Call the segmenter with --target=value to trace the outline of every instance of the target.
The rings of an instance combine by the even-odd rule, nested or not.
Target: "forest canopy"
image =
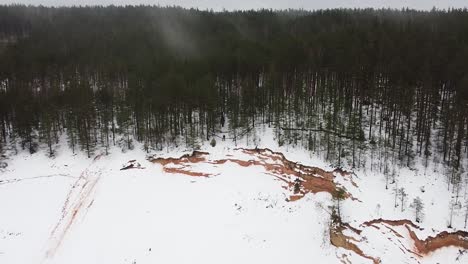
[[[208,140],[226,129],[229,138],[234,139],[253,132],[253,127],[263,124],[273,127],[279,144],[300,144],[314,152],[324,153],[324,157],[338,166],[345,164],[355,167],[364,164],[368,152],[382,160],[380,170],[388,170],[388,161],[410,167],[415,157],[443,163],[454,178],[462,172],[468,145],[468,9],[458,9],[425,11],[381,9],[342,9],[311,11],[295,10],[276,11],[268,10],[225,12],[215,12],[173,7],[137,6],[79,7],[42,7],[11,5],[0,7],[0,150],[17,144],[33,153],[41,143],[47,145],[52,155],[61,135],[65,135],[71,148],[85,150],[90,156],[96,148],[119,144],[131,149],[133,139],[142,142],[146,149],[160,149],[165,145],[183,143],[192,148],[200,141]],[[225,116],[228,123],[223,130]]]

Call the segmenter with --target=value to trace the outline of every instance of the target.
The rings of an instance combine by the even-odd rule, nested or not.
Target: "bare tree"
[[[405,211],[404,210],[404,204],[406,200],[407,194],[405,191],[405,189],[403,187],[398,190],[398,191],[400,198],[401,208],[401,212]]]
[[[393,190],[394,194],[394,207],[397,208],[398,204],[397,202],[398,200],[399,195],[398,182],[396,182],[396,184]]]
[[[385,162],[384,170],[383,174],[384,172],[385,180],[385,189],[388,189],[389,179],[390,181],[390,175],[391,177],[390,172],[388,166],[388,162]]]
[[[456,204],[457,206],[457,201],[453,201],[453,199],[450,203],[450,216],[448,226],[450,228],[452,228],[453,216],[454,211]]]

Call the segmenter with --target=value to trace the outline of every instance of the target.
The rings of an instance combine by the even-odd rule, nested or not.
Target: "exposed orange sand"
[[[165,172],[183,174],[189,176],[199,176],[208,177],[214,175],[204,172],[197,172],[190,169],[190,166],[194,164],[204,162],[217,165],[224,164],[227,162],[231,162],[243,167],[256,166],[263,167],[270,174],[287,183],[289,190],[294,189],[295,181],[298,177],[300,180],[300,192],[294,194],[290,196],[289,201],[296,201],[302,198],[305,194],[310,193],[327,192],[333,195],[336,195],[338,188],[334,181],[335,173],[345,177],[351,178],[351,174],[340,169],[332,171],[326,171],[317,167],[303,165],[289,160],[282,153],[273,151],[269,149],[241,149],[236,149],[256,159],[244,160],[231,158],[215,160],[208,160],[209,153],[196,151],[191,154],[186,154],[178,158],[155,158],[150,160],[151,162],[161,164]],[[350,194],[345,192],[345,198],[350,197]],[[173,167],[175,165],[180,167]]]
[[[429,236],[424,240],[420,240],[417,236],[413,230],[406,226],[411,237],[414,242],[415,250],[419,253],[425,255],[430,253],[440,248],[452,246],[465,249],[468,249],[468,232],[462,231],[458,231],[450,233],[451,232],[444,231],[438,234],[434,237]]]
[[[348,236],[344,235],[343,231],[347,229],[351,230],[360,235],[360,231],[353,228],[349,225],[343,224],[341,225],[332,225],[330,229],[330,241],[332,245],[352,251],[361,256],[367,259],[372,260],[374,264],[378,264],[381,263],[380,258],[372,257],[364,253],[354,242],[358,242],[355,238]]]
[[[404,236],[391,227],[404,226],[408,231],[411,241],[414,245],[414,249],[400,248],[403,252],[411,253],[418,257],[422,257],[441,248],[452,246],[464,249],[468,249],[468,232],[462,231],[451,232],[444,231],[433,237],[430,236],[423,240],[419,239],[413,229],[420,229],[420,227],[411,221],[406,219],[398,220],[386,220],[381,218],[361,223],[362,228],[371,226],[377,229],[381,229],[377,224],[382,224],[396,236],[401,238]],[[342,224],[342,225],[332,229],[330,233],[330,239],[333,245],[350,250],[364,257],[369,258],[364,252],[351,242],[351,238],[343,234],[343,230],[348,229],[358,234],[362,231],[352,227],[348,224]],[[374,263],[378,263],[376,258],[371,258],[374,259]]]
[[[422,254],[428,254],[438,249],[445,247],[452,246],[461,248],[468,249],[468,232],[462,231],[451,232],[444,231],[438,234],[434,237],[429,236],[424,240],[419,239],[414,231],[409,227],[420,229],[418,226],[411,221],[406,219],[400,220],[392,220],[377,219],[363,223],[363,225],[370,226],[379,223],[384,223],[388,225],[395,226],[405,226],[408,231],[410,236],[414,243],[415,247],[415,252]]]

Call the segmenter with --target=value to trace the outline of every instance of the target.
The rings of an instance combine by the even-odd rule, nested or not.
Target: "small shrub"
[[[216,146],[216,141],[213,137],[210,143],[211,146],[214,147]]]

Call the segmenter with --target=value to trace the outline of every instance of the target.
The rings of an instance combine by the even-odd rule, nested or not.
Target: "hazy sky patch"
[[[170,5],[175,5],[188,8],[193,7],[201,9],[211,9],[219,11],[225,9],[229,10],[266,8],[277,9],[285,9],[292,8],[297,9],[301,8],[310,10],[317,9],[347,7],[345,8],[369,7],[380,8],[384,7],[399,8],[407,7],[417,9],[423,9],[428,10],[435,6],[440,9],[446,9],[450,7],[468,7],[468,1],[466,0],[369,0],[310,0],[239,0],[235,1],[231,0],[162,0],[158,1],[144,0],[74,0],[0,0],[0,4],[9,4],[16,3],[37,5],[56,6],[89,5],[124,5],[129,4],[136,5],[140,4],[159,5],[163,6]]]

